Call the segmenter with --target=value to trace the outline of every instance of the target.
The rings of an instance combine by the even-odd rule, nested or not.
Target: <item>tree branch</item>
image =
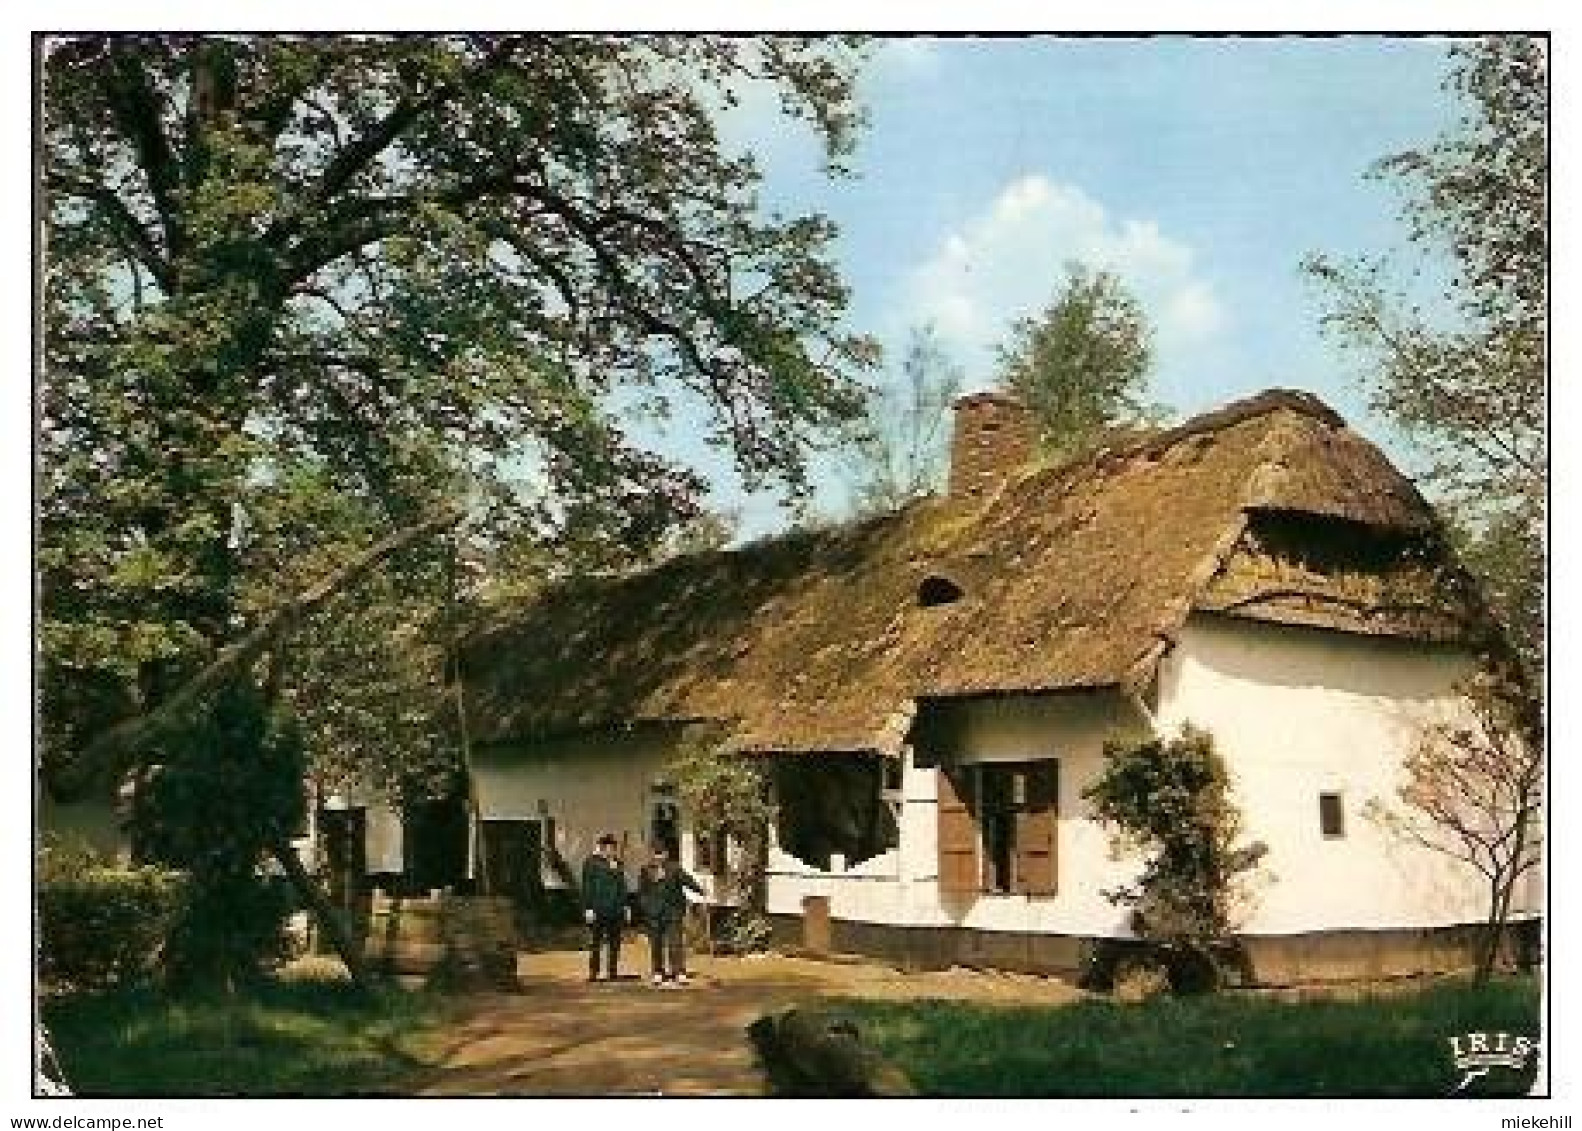
[[[176,156],[161,124],[159,98],[141,63],[132,52],[118,46],[111,46],[113,67],[106,77],[106,100],[118,127],[131,143],[146,180],[165,235],[165,246],[172,261],[178,258],[183,242],[175,194],[180,180]]]
[[[518,46],[517,38],[505,36],[477,67],[457,81],[440,84],[423,99],[400,98],[387,114],[366,131],[338,150],[306,197],[303,205],[265,234],[265,242],[281,244],[301,232],[304,220],[313,215],[347,187],[357,175],[394,144],[406,130],[425,114],[438,109],[507,62]],[[319,267],[346,252],[349,248],[321,262]]]
[[[460,511],[449,507],[384,538],[363,553],[310,588],[286,600],[245,636],[222,649],[218,656],[151,712],[116,724],[89,742],[81,752],[81,763],[91,766],[115,754],[127,755],[141,750],[205,696],[226,682],[239,668],[257,658],[280,635],[335,595],[360,580],[386,558],[416,541],[455,525],[463,517]]]
[[[107,186],[84,180],[63,178],[57,182],[62,192],[78,196],[96,205],[128,251],[147,269],[161,288],[169,294],[171,288],[171,266],[160,253],[152,235],[117,193]]]

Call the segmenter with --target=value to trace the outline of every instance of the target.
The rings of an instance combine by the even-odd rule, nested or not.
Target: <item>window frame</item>
[[[1346,840],[1346,826],[1344,796],[1340,790],[1320,790],[1318,794],[1319,806],[1319,831],[1322,840]],[[1333,822],[1329,819],[1332,814]]]
[[[960,896],[1021,896],[1025,898],[1050,898],[1059,894],[1060,758],[1054,757],[1006,761],[975,762],[953,765],[954,778],[943,765],[936,771],[942,781],[948,780],[948,806],[944,801],[936,825],[941,859],[938,872],[942,893]],[[1009,839],[1005,884],[991,885],[992,868],[988,828],[991,811],[986,804],[992,791],[1007,799],[991,812],[995,822],[1002,822]],[[960,823],[964,820],[971,825],[971,887],[964,880],[967,841]],[[1032,863],[1045,857],[1044,874],[1030,874]],[[997,789],[988,783],[1002,774],[1008,781]],[[946,808],[950,809],[949,829],[944,829]],[[956,862],[947,865],[945,856]]]

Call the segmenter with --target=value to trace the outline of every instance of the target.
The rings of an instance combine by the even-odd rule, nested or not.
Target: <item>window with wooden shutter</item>
[[[1054,895],[1057,888],[1058,761],[1043,761],[1024,764],[1020,769],[1024,784],[1015,814],[1015,891],[1029,895]]]
[[[972,795],[970,770],[957,770],[953,772],[942,767],[937,770],[939,887],[943,894],[971,894],[979,891],[978,846],[978,830],[971,806]]]

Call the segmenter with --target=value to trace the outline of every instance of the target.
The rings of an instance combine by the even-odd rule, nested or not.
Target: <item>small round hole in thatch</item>
[[[953,603],[964,595],[963,589],[948,578],[936,575],[930,575],[919,584],[917,600],[920,607],[931,607]]]

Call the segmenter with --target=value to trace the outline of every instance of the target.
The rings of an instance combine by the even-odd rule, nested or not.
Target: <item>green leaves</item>
[[[683,812],[699,837],[727,837],[739,847],[738,866],[732,873],[732,884],[743,903],[761,907],[769,823],[775,818],[763,772],[748,759],[724,755],[716,746],[704,741],[694,741],[681,749],[666,769],[676,785]]]
[[[1384,259],[1347,263],[1310,256],[1303,269],[1319,283],[1327,305],[1320,324],[1340,345],[1363,358],[1375,406],[1404,428],[1433,460],[1430,475],[1517,651],[1535,681],[1543,661],[1544,517],[1548,463],[1546,364],[1548,275],[1548,63],[1542,39],[1496,35],[1454,46],[1445,86],[1465,112],[1455,128],[1430,144],[1383,158],[1372,174],[1404,190],[1403,216],[1419,263],[1448,265],[1450,277],[1444,304],[1431,304],[1399,282],[1400,266]]]
[[[834,229],[825,218],[761,216],[753,162],[723,149],[713,121],[720,91],[746,81],[777,86],[788,111],[820,133],[833,161],[849,156],[858,122],[852,88],[861,45],[841,40],[515,35],[312,37],[104,35],[52,39],[45,54],[41,139],[47,217],[40,521],[47,714],[84,698],[67,685],[93,672],[126,680],[125,702],[162,694],[266,611],[283,590],[445,499],[474,511],[475,562],[508,536],[607,567],[642,559],[698,514],[703,480],[636,444],[616,407],[631,389],[683,395],[702,405],[745,478],[805,491],[805,453],[860,407],[855,374],[872,361],[872,344],[839,328],[848,296],[830,260]],[[340,730],[372,735],[371,713],[421,701],[442,631],[434,568],[405,560],[410,575],[339,610],[352,624],[394,642],[414,623],[413,663],[332,640],[303,707],[370,693]],[[100,724],[98,716],[51,723],[63,743]]]
[[[1260,842],[1237,847],[1242,817],[1232,798],[1229,772],[1207,733],[1188,726],[1173,740],[1156,737],[1133,744],[1106,742],[1104,772],[1084,792],[1100,821],[1114,828],[1118,845],[1148,854],[1137,886],[1104,893],[1113,902],[1135,908],[1139,935],[1150,939],[1212,941],[1229,936],[1245,898],[1244,878],[1265,856],[1268,848]]]
[[[1108,429],[1138,425],[1161,415],[1162,409],[1145,401],[1147,375],[1153,362],[1152,333],[1140,304],[1114,273],[1073,263],[1066,266],[1066,278],[1052,302],[1038,316],[1020,318],[1013,324],[1009,340],[999,349],[1000,385],[1021,398],[1034,414],[1044,449],[1058,458],[1071,458],[1085,451]]]

